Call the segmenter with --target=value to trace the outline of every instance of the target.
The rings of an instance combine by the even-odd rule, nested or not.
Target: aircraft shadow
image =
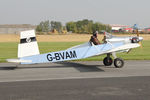
[[[0,70],[14,70],[18,68],[17,66],[7,66],[3,67],[0,67]]]
[[[87,65],[76,62],[58,62],[53,65],[55,66],[49,65],[47,64],[42,66],[41,64],[39,67],[39,64],[29,65],[17,65],[11,66],[13,65],[9,66],[11,65],[6,66],[5,64],[5,67],[0,67],[0,70],[11,70],[20,69],[24,69],[37,68],[35,69],[40,68],[63,68],[72,67],[76,69],[81,72],[104,72],[104,70],[103,70],[99,67],[104,67],[104,65]]]
[[[82,72],[100,72],[105,71],[103,70],[100,68],[98,68],[103,66],[101,65],[87,65],[79,63],[73,62],[57,62],[57,64],[61,64],[65,66],[66,67],[73,67],[79,71]]]

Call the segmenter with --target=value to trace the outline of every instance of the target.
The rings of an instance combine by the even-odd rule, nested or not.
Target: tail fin
[[[28,31],[22,31],[20,34],[20,44],[18,46],[18,58],[20,58],[28,56],[36,55],[40,54],[39,51],[38,45],[36,40],[35,31],[36,30],[30,30]]]

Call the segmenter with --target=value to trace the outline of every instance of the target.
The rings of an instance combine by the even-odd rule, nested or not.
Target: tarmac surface
[[[122,68],[115,68],[113,65],[109,67],[105,67],[101,61],[93,61],[85,62],[87,61],[75,62],[65,62],[45,64],[25,65],[17,65],[10,63],[0,63],[0,100],[117,100],[115,99],[122,100],[150,100],[150,61],[143,61],[125,61],[125,66]]]

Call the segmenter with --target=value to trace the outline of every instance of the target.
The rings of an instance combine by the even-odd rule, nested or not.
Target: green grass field
[[[117,56],[122,58],[126,60],[150,60],[150,41],[144,41],[142,42],[143,48],[139,48],[141,47],[132,50],[129,54],[125,53],[121,53],[117,54]],[[41,42],[39,43],[40,53],[45,53],[55,51],[63,50],[69,48],[69,47],[77,45],[82,43],[84,42]],[[0,62],[6,62],[6,59],[11,58],[17,58],[17,47],[18,43],[11,42],[11,43],[9,42],[5,42],[7,43],[0,43]],[[82,59],[82,61],[98,61],[103,59],[106,55],[102,55],[102,56],[93,57],[85,59]]]

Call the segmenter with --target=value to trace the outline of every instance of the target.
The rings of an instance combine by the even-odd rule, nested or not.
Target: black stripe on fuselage
[[[20,43],[28,43],[36,41],[36,37],[29,37],[31,38],[26,38],[20,39]]]

